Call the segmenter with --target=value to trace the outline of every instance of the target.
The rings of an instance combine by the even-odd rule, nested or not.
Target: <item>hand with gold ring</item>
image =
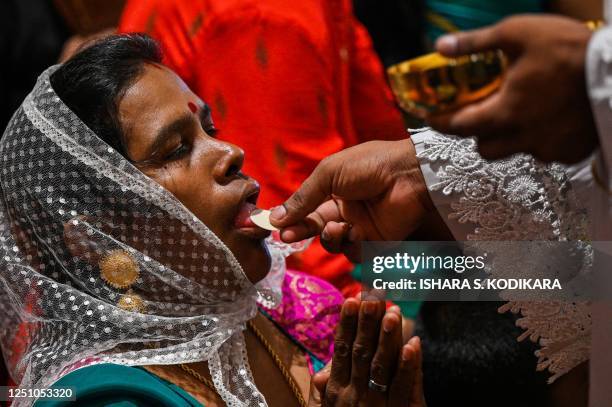
[[[332,362],[321,371],[313,376],[311,390],[310,407],[320,406],[325,407],[355,406],[362,407],[371,406],[394,407],[425,407],[422,382],[421,359],[421,346],[419,337],[415,337],[402,346],[401,319],[398,307],[392,307],[385,311],[384,301],[351,299],[346,300],[341,312],[341,319],[336,336],[334,353]]]

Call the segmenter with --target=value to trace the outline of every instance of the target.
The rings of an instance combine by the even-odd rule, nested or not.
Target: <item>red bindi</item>
[[[197,109],[197,106],[192,102],[188,102],[188,105],[189,109],[193,112],[191,113],[196,113]]]

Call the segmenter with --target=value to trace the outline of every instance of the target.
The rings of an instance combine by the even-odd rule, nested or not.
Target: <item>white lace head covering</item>
[[[285,269],[285,257],[297,248],[268,240],[273,266],[268,276],[255,286],[246,277],[240,265],[224,243],[170,193],[137,169],[93,133],[59,98],[50,85],[49,76],[56,68],[52,67],[42,74],[35,87],[12,118],[0,142],[0,187],[3,200],[0,208],[0,341],[11,375],[22,387],[47,386],[81,364],[112,363],[127,365],[171,364],[207,361],[217,391],[229,406],[266,405],[265,400],[254,384],[247,360],[243,333],[245,322],[256,315],[258,300],[268,306],[278,303]]]

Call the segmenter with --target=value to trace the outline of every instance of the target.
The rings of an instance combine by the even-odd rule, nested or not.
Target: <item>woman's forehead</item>
[[[188,101],[201,103],[200,99],[193,93],[180,77],[169,69],[161,65],[155,64],[145,64],[142,72],[136,81],[127,88],[123,96],[119,102],[119,113],[128,113],[141,111],[156,114],[156,111],[161,111],[171,109],[178,109],[182,110],[187,107]]]
[[[173,71],[159,65],[146,64],[140,77],[127,90],[118,104],[118,116],[129,147],[147,144],[147,138],[154,138],[159,130],[169,125],[187,113],[192,113],[204,104]]]

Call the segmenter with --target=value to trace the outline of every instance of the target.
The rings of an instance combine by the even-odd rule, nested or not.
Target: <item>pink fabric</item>
[[[326,363],[331,359],[333,352],[334,336],[336,327],[340,319],[340,310],[344,300],[342,294],[332,285],[324,280],[298,271],[288,270],[282,287],[283,295],[283,300],[280,306],[274,310],[263,308],[284,331],[302,345],[320,360]]]

